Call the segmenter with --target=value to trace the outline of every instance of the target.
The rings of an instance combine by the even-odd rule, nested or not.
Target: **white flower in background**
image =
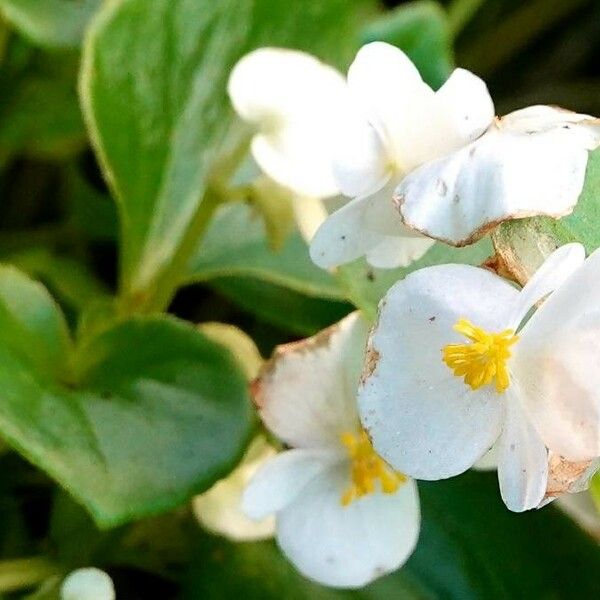
[[[457,69],[436,93],[423,81],[417,69],[405,54],[396,47],[380,42],[375,42],[362,47],[348,71],[347,81],[354,114],[336,148],[334,171],[341,193],[354,199],[328,218],[317,233],[311,245],[311,256],[314,262],[324,268],[346,263],[364,255],[373,266],[387,268],[406,265],[423,255],[433,242],[403,225],[391,202],[394,189],[406,175],[421,165],[463,147],[479,137],[494,120],[494,106],[484,82],[467,70]]]
[[[510,219],[541,215],[557,218],[572,213],[583,187],[589,151],[597,147],[600,142],[600,120],[556,107],[544,106],[532,106],[496,119],[485,134],[475,142],[438,160],[427,163],[407,176],[397,188],[394,199],[405,223],[412,228],[426,235],[453,245],[464,245],[475,241],[500,222]]]
[[[583,186],[589,151],[600,144],[600,120],[551,106],[532,106],[495,119],[493,104],[484,82],[469,72],[458,68],[436,93],[423,82],[415,66],[398,48],[376,41],[361,48],[349,70],[346,83],[341,74],[305,53],[271,48],[258,50],[244,57],[233,70],[228,91],[239,114],[259,129],[251,144],[254,157],[266,174],[303,196],[322,199],[341,193],[353,199],[324,222],[311,243],[311,256],[316,264],[326,268],[349,262],[364,255],[373,266],[385,268],[406,265],[423,255],[435,238],[456,246],[472,243],[503,220],[539,215],[559,218],[573,211]],[[321,204],[318,221],[313,219],[310,231],[326,216]]]
[[[61,600],[115,600],[116,596],[114,586],[112,580],[108,574],[101,570],[96,568],[91,567],[78,569],[69,574],[65,579],[61,587],[60,594]]]
[[[365,433],[361,430],[356,405],[356,394],[368,328],[356,312],[336,325],[307,340],[281,347],[254,385],[255,400],[265,425],[289,447],[263,466],[252,480],[244,495],[243,506],[249,516],[260,519],[272,514],[276,515],[276,536],[279,546],[291,562],[306,576],[325,585],[350,588],[359,587],[401,566],[413,551],[418,537],[420,522],[419,500],[415,482],[394,471],[375,454]]]
[[[360,417],[378,453],[393,467],[416,478],[433,480],[451,477],[468,469],[496,444],[499,482],[503,499],[511,510],[519,511],[538,506],[546,494],[548,479],[548,449],[570,461],[585,461],[600,455],[600,255],[598,251],[584,261],[584,250],[580,244],[569,244],[554,252],[520,291],[498,276],[484,269],[463,265],[442,265],[419,270],[393,286],[380,304],[379,320],[372,333],[367,354],[364,382],[359,391]],[[527,321],[531,307],[552,293]]]
[[[264,437],[259,436],[252,442],[239,466],[226,478],[218,482],[208,491],[201,495],[195,497],[192,504],[195,516],[202,525],[210,531],[236,541],[247,541],[264,539],[272,537],[275,531],[275,521],[273,517],[268,517],[258,522],[247,517],[242,510],[242,494],[248,483],[260,467],[276,455],[276,450],[268,444]]]

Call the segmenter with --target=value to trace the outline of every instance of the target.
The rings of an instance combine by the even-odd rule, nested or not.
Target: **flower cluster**
[[[600,250],[586,259],[583,246],[574,242],[555,250],[522,289],[488,269],[452,263],[420,269],[395,284],[381,301],[377,322],[371,329],[358,312],[308,340],[279,348],[253,385],[254,398],[265,427],[283,442],[285,449],[267,460],[247,484],[242,503],[245,513],[258,520],[275,514],[275,534],[282,550],[304,575],[329,586],[359,587],[405,563],[417,543],[420,519],[416,479],[437,480],[455,476],[472,467],[497,467],[501,495],[508,509],[518,512],[539,507],[563,493],[584,489],[600,453]],[[237,113],[255,127],[251,153],[264,173],[302,198],[348,200],[325,219],[311,241],[310,252],[315,264],[328,269],[363,257],[376,268],[403,266],[422,256],[436,240],[458,247],[474,242],[504,220],[540,215],[559,218],[573,211],[583,187],[589,151],[600,145],[600,121],[551,106],[533,106],[497,118],[485,83],[468,71],[457,68],[438,91],[431,90],[402,51],[378,41],[360,49],[346,76],[301,52],[269,48],[256,50],[242,59],[231,73],[229,93]]]

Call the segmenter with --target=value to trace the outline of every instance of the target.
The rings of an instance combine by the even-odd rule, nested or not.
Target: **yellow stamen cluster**
[[[376,490],[376,483],[379,479],[382,492],[388,494],[394,493],[408,479],[403,474],[393,471],[375,451],[366,433],[362,430],[355,434],[348,432],[342,433],[341,440],[346,448],[351,461],[351,486],[342,494],[341,505],[348,506],[353,500],[372,493]]]
[[[454,325],[454,330],[468,338],[472,342],[464,344],[449,344],[443,348],[443,360],[456,376],[464,378],[465,383],[475,390],[494,381],[497,392],[502,393],[507,389],[510,383],[509,373],[506,364],[507,360],[511,355],[510,348],[518,339],[513,330],[508,329],[498,333],[490,333],[473,325],[468,319],[462,318]]]

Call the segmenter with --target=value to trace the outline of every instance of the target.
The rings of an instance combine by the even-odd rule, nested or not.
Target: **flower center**
[[[506,365],[507,359],[511,356],[510,347],[519,339],[511,328],[498,333],[490,333],[474,325],[468,319],[462,318],[454,326],[454,330],[462,334],[469,339],[471,343],[446,345],[443,349],[443,360],[456,376],[464,378],[464,382],[474,390],[493,382],[498,393],[504,392],[510,384],[510,376]]]
[[[353,500],[372,493],[376,491],[376,482],[379,480],[382,493],[391,494],[397,491],[401,484],[407,480],[406,476],[391,469],[382,458],[377,455],[365,431],[361,430],[357,433],[346,432],[342,434],[341,440],[346,448],[351,461],[351,486],[342,494],[341,505],[348,506]]]

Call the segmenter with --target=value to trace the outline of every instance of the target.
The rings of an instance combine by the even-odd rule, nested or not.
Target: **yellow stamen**
[[[473,389],[477,389],[494,381],[497,393],[505,392],[510,383],[510,378],[506,363],[511,354],[510,347],[519,339],[511,328],[498,333],[490,333],[474,325],[468,319],[462,318],[454,325],[454,330],[468,338],[472,342],[464,344],[449,344],[443,348],[443,360],[456,376],[463,377],[465,383]]]
[[[383,493],[390,494],[396,492],[402,483],[407,480],[406,476],[393,470],[376,454],[366,433],[362,430],[357,433],[346,432],[342,434],[341,439],[346,448],[351,461],[351,486],[342,494],[341,505],[346,506],[356,499],[376,491],[376,481],[380,481],[380,488]]]

